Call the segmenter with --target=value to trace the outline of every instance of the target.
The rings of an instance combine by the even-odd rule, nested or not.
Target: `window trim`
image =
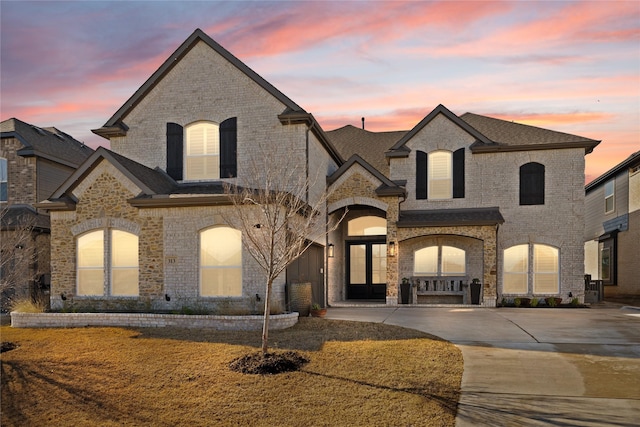
[[[561,251],[559,247],[542,243],[526,243],[513,245],[502,250],[502,294],[505,295],[556,295],[560,293],[562,273],[561,264]],[[505,290],[505,274],[517,274],[505,272],[505,252],[510,249],[515,248],[520,246],[527,246],[527,270],[526,272],[527,284],[525,292],[511,292]],[[555,261],[557,269],[555,273],[556,279],[556,290],[549,292],[538,292],[535,288],[535,281],[536,275],[545,274],[550,274],[547,272],[536,271],[535,254],[535,246],[551,248],[555,251],[557,257]]]
[[[8,186],[8,159],[4,158],[5,157],[0,157],[0,203],[8,202],[9,189]]]
[[[609,214],[615,212],[615,179],[611,179],[605,183],[603,188],[604,192],[604,198],[605,214]],[[607,186],[611,184],[611,194],[607,195]],[[609,198],[611,201],[611,209],[607,209],[607,202]]]
[[[437,244],[439,245],[432,245],[423,247],[414,251],[413,254],[413,275],[418,276],[447,277],[462,277],[467,275],[467,251],[461,248],[455,247],[456,246]],[[444,260],[443,253],[443,248],[452,248],[461,252],[464,257],[464,272],[448,273],[443,273]],[[436,272],[418,271],[416,269],[416,254],[421,251],[426,250],[432,248],[437,248],[436,255]]]
[[[198,234],[198,296],[204,298],[234,298],[243,296],[244,286],[244,271],[242,235],[242,231],[227,225],[219,225],[200,230]],[[222,229],[226,229],[233,230],[238,235],[239,239],[240,262],[236,265],[231,265],[215,266],[203,265],[203,244],[203,235],[208,232],[214,230],[219,230]],[[240,274],[239,292],[236,294],[203,294],[203,271],[214,269],[238,269]]]
[[[220,169],[221,157],[220,124],[212,121],[204,120],[200,120],[188,124],[184,128],[183,168],[184,172],[183,181],[189,181],[196,182],[200,181],[219,180],[221,173]],[[200,155],[190,155],[190,134],[196,127],[204,127],[205,133],[204,149],[205,153]],[[205,176],[199,177],[191,177],[193,174],[188,165],[189,159],[200,158],[206,159],[215,158],[212,171],[205,170]],[[215,148],[216,154],[211,154],[206,152],[207,147],[206,138],[210,131],[217,138],[217,145]]]
[[[88,298],[103,298],[107,297],[116,298],[138,298],[140,295],[140,263],[139,254],[140,248],[139,235],[123,229],[115,227],[108,227],[89,230],[75,237],[76,259],[76,293],[79,297]],[[113,251],[115,238],[112,233],[116,231],[137,237],[137,267],[127,266],[127,269],[137,269],[137,292],[134,294],[116,294],[113,292],[114,286],[113,282],[114,272]],[[97,232],[102,232],[102,265],[98,266],[80,267],[80,247],[79,243],[82,238]],[[94,270],[101,269],[102,273],[102,283],[103,285],[101,294],[88,294],[80,293],[80,270]],[[115,267],[115,271],[121,268]]]

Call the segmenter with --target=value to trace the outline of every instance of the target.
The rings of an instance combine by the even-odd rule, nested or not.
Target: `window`
[[[200,295],[205,296],[242,296],[242,252],[241,231],[228,227],[215,227],[200,232]]]
[[[185,129],[177,123],[167,123],[166,131],[167,143],[166,149],[167,163],[166,173],[176,180],[209,180],[237,177],[237,120],[235,116],[218,124],[208,121],[201,121],[190,124]]]
[[[504,251],[503,264],[503,292],[509,294],[524,294],[529,293],[530,286],[534,294],[555,294],[559,292],[559,250],[551,246],[539,244],[524,244],[510,247]]]
[[[449,246],[432,246],[423,248],[414,252],[414,274],[424,276],[462,276],[466,274],[466,254],[464,250]]]
[[[611,180],[605,184],[604,190],[605,196],[605,213],[610,213],[614,211],[615,207],[615,181]]]
[[[539,163],[532,162],[522,165],[520,168],[520,205],[544,205],[545,193],[545,166]]]
[[[441,150],[427,153],[420,151],[416,151],[416,199],[437,199],[465,198],[465,148],[461,148],[453,152]]]
[[[7,159],[0,157],[0,202],[8,202],[8,164]]]
[[[451,152],[445,151],[437,151],[429,154],[428,157],[428,194],[430,199],[448,199],[452,198],[452,156]]]
[[[105,288],[107,294],[114,296],[137,296],[139,292],[138,278],[139,274],[138,241],[138,236],[124,231],[114,229],[108,230],[101,229],[85,233],[77,238],[77,289],[78,295],[89,296],[100,296],[105,295]],[[108,270],[109,275],[105,276]]]
[[[362,236],[387,235],[387,226],[386,219],[380,217],[370,216],[365,216],[348,221],[348,236]]]
[[[191,180],[220,179],[219,127],[216,124],[208,122],[198,122],[186,127],[186,133],[185,146],[186,150],[185,163],[185,180]]]

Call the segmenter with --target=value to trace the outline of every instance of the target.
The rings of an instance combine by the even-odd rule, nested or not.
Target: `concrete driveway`
[[[447,339],[460,347],[464,358],[464,370],[456,426],[636,426],[640,425],[640,309],[607,304],[594,308],[587,309],[469,308],[382,307],[330,308],[326,318],[384,323],[416,329]]]

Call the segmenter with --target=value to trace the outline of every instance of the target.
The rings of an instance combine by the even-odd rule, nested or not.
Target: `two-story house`
[[[13,298],[37,297],[42,285],[48,284],[50,251],[49,246],[50,228],[49,215],[34,208],[34,204],[48,198],[76,169],[94,151],[69,135],[55,128],[42,128],[11,118],[0,123],[0,210],[2,211],[0,277],[3,290],[3,303],[9,303]]]
[[[590,275],[593,280],[602,280],[605,286],[604,291],[605,297],[620,299],[640,297],[640,264],[638,258],[640,235],[640,152],[636,152],[622,162],[588,184],[585,188],[586,197],[585,208],[585,274]]]
[[[100,148],[42,205],[52,213],[52,308],[61,308],[70,301],[96,309],[137,309],[170,310],[191,305],[211,310],[222,309],[253,310],[264,291],[264,276],[241,243],[246,236],[229,224],[230,201],[224,193],[222,182],[243,186],[249,182],[249,164],[263,161],[255,147],[262,145],[293,147],[286,156],[304,165],[307,176],[322,176],[308,194],[330,193],[325,208],[328,221],[345,216],[340,226],[310,250],[275,282],[274,299],[284,301],[286,283],[303,279],[314,283],[314,299],[322,304],[336,304],[357,298],[398,305],[401,278],[415,282],[413,302],[469,303],[469,282],[475,279],[482,283],[481,305],[495,306],[499,298],[522,296],[580,296],[583,291],[583,259],[584,157],[599,141],[472,114],[458,116],[440,105],[409,131],[374,133],[348,126],[326,133],[312,116],[200,30],[196,30],[102,127],[93,131],[110,140],[111,150]]]

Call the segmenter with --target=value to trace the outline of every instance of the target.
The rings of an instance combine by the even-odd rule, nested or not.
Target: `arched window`
[[[416,199],[440,199],[465,198],[465,148],[463,147],[453,152],[442,150],[435,151],[428,153],[421,151],[416,151]]]
[[[545,202],[545,166],[539,163],[532,162],[522,165],[520,168],[520,205],[543,205]]]
[[[185,180],[195,180],[220,179],[220,138],[219,127],[216,123],[200,121],[186,126],[185,151]]]
[[[526,294],[530,292],[537,294],[555,294],[559,292],[559,249],[548,245],[538,244],[525,244],[513,246],[504,250],[503,265],[503,292],[509,294]]]
[[[200,295],[205,296],[242,296],[242,252],[241,231],[225,226],[206,229],[200,233]]]
[[[418,250],[414,252],[414,274],[422,276],[464,276],[466,273],[466,252],[461,249],[449,246],[430,246]]]
[[[373,216],[364,216],[348,221],[348,236],[364,236],[387,235],[387,226],[386,219],[384,218]]]
[[[113,229],[101,229],[88,232],[78,237],[77,242],[77,294],[85,296],[101,296],[106,294],[114,296],[137,296],[139,292],[139,279],[138,236],[121,230]]]

